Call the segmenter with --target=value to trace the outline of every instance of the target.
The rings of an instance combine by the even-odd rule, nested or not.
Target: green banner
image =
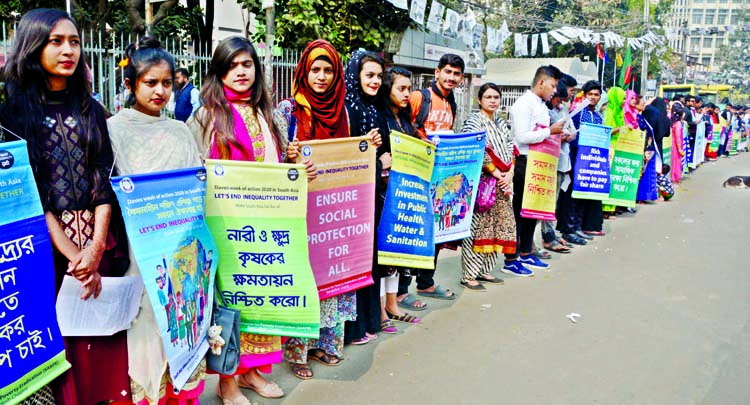
[[[663,155],[662,160],[663,164],[666,164],[671,166],[672,152],[672,138],[671,136],[669,137],[665,137],[662,139],[662,143]]]
[[[614,149],[614,155],[611,168],[611,185],[609,197],[603,204],[629,207],[635,207],[635,203],[643,160],[643,153],[645,141],[645,132],[625,127],[621,131],[617,142]]]
[[[307,178],[304,166],[298,165],[215,160],[207,162],[206,221],[216,242],[220,258],[216,279],[218,295],[224,305],[241,311],[241,330],[248,333],[309,338],[318,338],[320,307],[317,288],[308,256],[307,229]]]

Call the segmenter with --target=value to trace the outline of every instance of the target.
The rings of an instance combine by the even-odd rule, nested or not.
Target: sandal
[[[422,311],[427,308],[427,304],[416,298],[410,294],[407,294],[407,296],[398,302],[398,306],[405,309],[415,311]],[[423,306],[417,306],[417,303],[421,303]]]
[[[237,382],[238,386],[242,388],[249,389],[256,392],[260,396],[266,398],[273,399],[280,398],[284,396],[284,392],[276,383],[272,382],[268,382],[261,388],[248,383],[244,374],[237,377]]]
[[[386,311],[386,313],[389,318],[389,319],[401,322],[412,324],[417,324],[421,323],[421,319],[415,316],[405,313],[402,315],[396,315]]]
[[[222,401],[222,405],[250,405],[252,404],[247,398],[243,396],[232,399],[224,398],[221,388],[221,384],[219,383],[216,388],[216,394]]]
[[[477,284],[473,285],[471,284],[467,281],[460,281],[460,285],[464,288],[465,288],[471,291],[482,292],[486,291],[486,287],[484,287],[481,283],[477,282]],[[477,281],[479,280],[474,280]]]
[[[547,260],[551,259],[552,257],[548,252],[542,249],[538,248],[536,248],[533,253],[536,257],[540,259]]]
[[[489,278],[486,276],[479,276],[481,277],[476,277],[475,280],[481,282],[491,284],[498,284],[500,285],[504,284],[504,280],[500,278],[496,277]]]
[[[417,290],[417,295],[439,299],[446,300],[455,300],[457,296],[449,289],[445,289],[437,284],[433,291]]]
[[[568,247],[563,245],[557,241],[556,240],[546,245],[545,246],[545,250],[546,249],[553,252],[564,254],[570,253],[571,249]]]
[[[311,359],[316,361],[324,365],[329,366],[340,366],[340,361],[337,357],[333,356],[329,356],[324,350],[320,349],[313,349],[308,352],[308,360]],[[366,337],[363,339],[367,339]]]
[[[603,230],[601,231],[584,231],[585,234],[593,236],[605,236],[605,232]]]
[[[311,369],[307,363],[302,364],[294,363],[290,363],[291,370],[296,377],[303,380],[309,380],[313,378],[313,374]]]
[[[396,327],[390,319],[384,319],[386,320],[382,320],[380,326],[381,326],[381,330],[383,333],[392,334],[396,334],[398,331],[397,327]]]
[[[366,335],[365,337],[358,339],[353,340],[351,343],[353,345],[363,345],[369,343],[369,339],[370,340]]]
[[[377,334],[373,334],[366,332],[365,336],[369,341],[373,341],[377,339],[378,337],[378,335]]]

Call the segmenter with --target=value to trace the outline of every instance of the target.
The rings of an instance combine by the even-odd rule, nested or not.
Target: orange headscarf
[[[297,122],[297,139],[302,141],[314,139],[324,139],[349,137],[349,126],[345,106],[345,85],[342,62],[338,53],[330,42],[319,39],[309,44],[303,53],[295,71],[293,83],[293,96],[295,103],[293,114]],[[333,64],[333,81],[329,89],[323,93],[317,93],[310,88],[308,81],[308,75],[315,60],[321,56],[325,57]]]

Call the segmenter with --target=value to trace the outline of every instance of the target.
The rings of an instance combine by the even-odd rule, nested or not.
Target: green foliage
[[[321,37],[332,43],[340,53],[345,54],[361,47],[372,50],[382,50],[389,35],[402,32],[412,24],[407,11],[396,8],[390,3],[384,0],[351,0],[345,1],[311,0],[276,0],[275,5],[275,36],[277,45],[285,48],[302,49],[310,42]],[[242,7],[251,11],[257,15],[259,25],[265,27],[265,12],[260,9],[261,0],[238,0]],[[261,29],[256,40],[265,42],[265,30]]]
[[[720,72],[718,79],[724,83],[736,86],[741,93],[750,94],[750,49],[747,48],[750,43],[750,31],[744,31],[740,30],[739,26],[750,24],[750,10],[742,10],[736,9],[732,12],[740,12],[737,25],[735,27],[736,31],[728,37],[727,44],[721,46],[717,55]]]

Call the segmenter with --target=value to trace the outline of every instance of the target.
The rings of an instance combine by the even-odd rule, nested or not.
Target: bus
[[[671,100],[676,95],[697,95],[697,87],[692,84],[678,84],[674,85],[661,85],[659,92],[659,96],[667,100]]]

